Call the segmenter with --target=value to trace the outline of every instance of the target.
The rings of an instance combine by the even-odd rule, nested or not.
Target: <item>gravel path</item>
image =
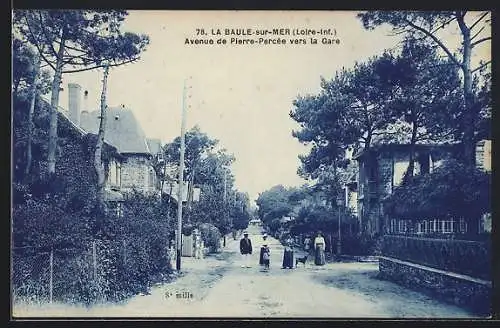
[[[374,318],[475,318],[472,314],[458,307],[437,301],[425,295],[377,278],[378,263],[330,263],[321,267],[315,266],[311,259],[304,268],[301,263],[295,270],[281,269],[283,248],[277,240],[270,238],[268,245],[271,249],[271,267],[269,272],[263,272],[258,263],[258,252],[260,236],[257,230],[250,230],[255,251],[252,257],[253,268],[240,268],[239,241],[229,240],[226,249],[220,254],[210,256],[202,260],[183,258],[181,276],[172,283],[153,287],[149,295],[139,295],[122,304],[95,306],[89,309],[58,304],[34,307],[20,305],[14,307],[14,315],[21,316],[137,317],[236,317],[259,318],[273,317]]]

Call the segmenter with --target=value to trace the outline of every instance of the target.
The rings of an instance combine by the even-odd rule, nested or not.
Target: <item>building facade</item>
[[[383,203],[393,192],[395,188],[401,184],[410,162],[410,149],[408,144],[384,144],[371,147],[369,151],[361,151],[353,157],[359,164],[357,181],[351,181],[346,185],[347,205],[352,207],[352,199],[357,198],[357,214],[361,230],[373,234],[377,233],[382,234],[386,233],[407,234],[443,234],[464,233],[468,231],[467,223],[464,219],[444,218],[437,218],[430,220],[413,221],[402,218],[389,218],[384,215]],[[457,153],[459,145],[455,144],[438,144],[436,145],[416,145],[415,156],[414,175],[430,173],[442,164],[445,159],[452,157]],[[478,168],[491,172],[491,140],[483,140],[477,143],[476,152],[476,159]],[[483,226],[488,227],[488,218],[483,218],[480,222],[480,230],[487,230]]]
[[[408,168],[410,160],[410,146],[406,144],[383,144],[374,146],[367,151],[363,150],[353,157],[359,164],[357,186],[357,213],[361,230],[370,233],[388,233],[392,226],[388,219],[384,216],[382,203],[385,199],[392,194],[393,190],[401,184],[405,173]],[[430,173],[436,168],[441,165],[444,159],[450,156],[454,153],[456,146],[452,145],[416,145],[415,154],[414,175],[425,173]]]
[[[121,202],[126,198],[126,194],[135,190],[147,195],[157,195],[160,190],[159,178],[154,166],[155,162],[162,158],[162,148],[160,139],[148,139],[134,115],[131,109],[127,108],[123,105],[107,108],[107,121],[105,135],[105,144],[116,148],[118,155],[104,161],[106,176],[105,194],[110,207],[120,213]],[[100,110],[91,110],[88,106],[88,99],[89,95],[87,91],[82,92],[81,86],[74,83],[68,83],[68,109],[60,108],[61,111],[81,133],[97,135],[100,121]]]

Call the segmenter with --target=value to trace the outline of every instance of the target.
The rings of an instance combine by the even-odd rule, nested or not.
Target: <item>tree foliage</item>
[[[230,169],[231,164],[235,161],[234,155],[228,153],[225,149],[218,147],[219,141],[210,137],[196,126],[185,134],[185,173],[191,188],[188,193],[188,203],[186,207],[186,217],[191,227],[202,224],[211,224],[216,227],[224,234],[230,231],[231,223],[236,230],[247,226],[250,217],[249,210],[249,196],[236,190],[234,185],[235,179]],[[180,155],[180,137],[176,137],[172,142],[165,145],[163,149],[167,163],[178,166]],[[198,202],[191,202],[193,186],[199,187],[201,194]],[[171,179],[175,181],[179,172],[176,171]]]
[[[416,176],[412,181],[398,186],[385,204],[386,213],[393,217],[418,220],[450,217],[455,218],[463,218],[472,222],[483,214],[491,211],[490,204],[491,174],[467,166],[455,160],[448,160],[445,164],[431,173]]]
[[[14,36],[12,42],[12,70],[13,98],[17,99],[19,92],[26,92],[33,83],[36,77],[35,63],[37,54],[35,49],[26,42],[24,42],[20,39]],[[47,94],[50,90],[50,86],[51,78],[49,70],[43,69],[39,75],[39,82],[37,86],[39,94]]]
[[[387,52],[382,55],[370,58],[367,62],[357,62],[352,69],[341,69],[331,81],[321,80],[321,92],[317,95],[299,96],[293,103],[294,107],[290,113],[291,118],[301,125],[301,129],[293,132],[293,136],[303,143],[313,145],[310,153],[306,156],[299,156],[303,166],[298,170],[303,176],[315,179],[323,171],[332,165],[336,167],[344,167],[348,164],[345,160],[345,151],[353,146],[356,150],[360,144],[365,148],[369,148],[375,136],[387,134],[386,128],[397,120],[398,115],[387,104],[391,98],[396,71],[390,69],[395,60],[392,54]]]
[[[185,176],[189,177],[193,176],[193,171],[200,168],[202,159],[205,159],[209,152],[218,144],[218,140],[210,138],[206,133],[202,132],[199,126],[194,126],[191,130],[186,132],[185,137]],[[172,142],[165,145],[164,148],[164,152],[166,161],[178,165],[180,156],[180,144],[181,142],[180,137],[176,137]],[[199,174],[195,174],[195,183],[199,183]]]
[[[122,33],[120,27],[127,14],[125,10],[105,10],[101,11],[89,10],[15,10],[13,15],[14,29],[24,40],[30,42],[37,50],[38,54],[46,65],[53,69],[54,75],[51,86],[51,103],[52,109],[50,117],[48,159],[47,172],[54,175],[56,166],[57,132],[57,117],[60,87],[63,74],[93,69],[106,66],[118,66],[138,60],[142,51],[144,51],[150,39],[146,36],[128,32]]]
[[[464,153],[463,160],[470,167],[475,166],[475,147],[477,123],[480,119],[481,107],[478,102],[474,84],[479,80],[475,73],[484,73],[484,68],[489,65],[492,61],[481,61],[477,67],[472,67],[471,59],[474,51],[479,46],[491,40],[491,12],[448,11],[370,11],[358,15],[366,29],[373,29],[385,23],[389,24],[396,33],[404,33],[414,39],[427,39],[440,48],[446,55],[451,63],[461,70],[463,75],[462,92],[463,98],[462,105],[463,109],[462,122],[462,141],[464,145]],[[445,38],[441,32],[445,30],[457,32],[461,40],[460,49],[453,48],[445,43]]]

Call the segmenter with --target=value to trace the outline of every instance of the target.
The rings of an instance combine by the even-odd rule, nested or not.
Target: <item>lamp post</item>
[[[182,207],[183,203],[184,171],[185,140],[186,118],[186,81],[184,81],[183,95],[182,100],[182,112],[181,133],[180,156],[179,170],[178,191],[178,209],[177,214],[178,218],[176,254],[176,270],[179,271],[181,270],[182,242]]]
[[[343,202],[345,201],[340,198],[337,199],[338,213],[338,232],[337,251],[337,256],[340,256],[341,252],[341,206],[345,203]]]

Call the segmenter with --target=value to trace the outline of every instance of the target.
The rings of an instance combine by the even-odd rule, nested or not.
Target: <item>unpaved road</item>
[[[122,304],[110,304],[85,308],[63,305],[54,305],[38,307],[14,306],[14,316],[117,317],[237,317],[257,318],[274,317],[295,318],[299,317],[348,318],[471,318],[476,317],[461,308],[437,301],[417,292],[411,291],[390,282],[377,279],[378,263],[332,263],[319,267],[310,262],[304,267],[300,264],[295,270],[281,269],[283,248],[276,239],[271,238],[268,243],[271,249],[271,268],[269,272],[262,272],[258,264],[258,250],[261,237],[258,231],[249,229],[255,250],[252,256],[253,267],[249,268],[240,268],[239,241],[230,240],[222,253],[202,260],[183,258],[182,269],[184,274],[172,283],[154,287],[149,295],[139,295]],[[185,298],[176,298],[175,293],[179,293]]]

